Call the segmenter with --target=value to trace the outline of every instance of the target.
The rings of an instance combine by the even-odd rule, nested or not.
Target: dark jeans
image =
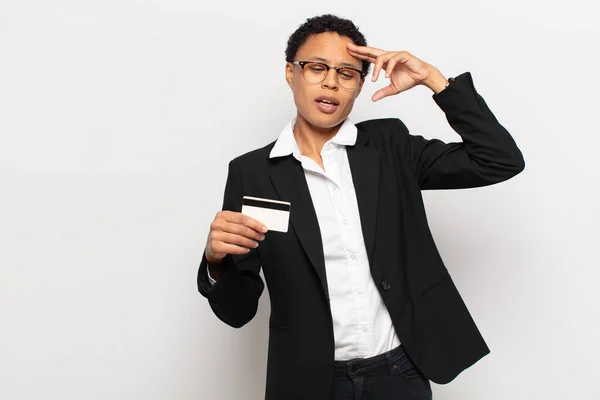
[[[334,393],[333,400],[432,400],[432,392],[430,382],[408,357],[401,343],[397,348],[376,356],[368,358],[334,362]]]

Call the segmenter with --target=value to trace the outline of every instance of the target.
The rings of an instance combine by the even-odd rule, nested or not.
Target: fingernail
[[[268,229],[266,226],[262,226],[261,229],[262,232],[265,233],[269,230]]]

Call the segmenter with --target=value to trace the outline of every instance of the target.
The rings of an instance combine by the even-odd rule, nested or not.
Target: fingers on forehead
[[[376,57],[380,55],[381,54],[385,53],[385,51],[372,47],[368,47],[366,46],[360,49],[363,54],[367,54],[371,56]]]
[[[355,57],[360,59],[364,59],[370,62],[374,62],[376,59],[376,57],[373,57],[368,55],[355,52],[351,51],[349,51],[350,54]]]

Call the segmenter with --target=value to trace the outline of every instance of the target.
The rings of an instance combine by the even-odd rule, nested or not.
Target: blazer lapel
[[[368,134],[359,129],[358,134],[357,143],[353,146],[347,146],[347,153],[359,209],[362,231],[370,267],[372,264],[378,207],[380,179],[380,156],[378,150],[363,146],[368,140]]]
[[[293,156],[291,155],[278,159],[271,160],[270,177],[272,183],[281,200],[291,202],[290,223],[318,276],[327,299],[329,298],[322,239],[317,217],[302,166]],[[368,140],[368,135],[359,129],[356,145],[346,147],[357,199],[363,234],[370,266],[372,262],[374,245],[379,187],[380,164],[378,151],[364,146]]]
[[[315,269],[327,298],[329,298],[325,268],[324,255],[319,225],[302,165],[290,154],[281,160],[272,161],[271,167],[270,178],[281,200],[291,202],[290,223],[307,255]]]

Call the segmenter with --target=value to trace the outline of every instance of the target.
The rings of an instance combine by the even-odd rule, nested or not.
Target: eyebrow
[[[361,69],[355,65],[351,63],[345,62],[343,62],[339,64],[342,66],[344,66],[351,67],[357,69]],[[316,60],[326,62],[328,62],[329,61],[325,58],[317,56],[310,58],[310,60]]]

